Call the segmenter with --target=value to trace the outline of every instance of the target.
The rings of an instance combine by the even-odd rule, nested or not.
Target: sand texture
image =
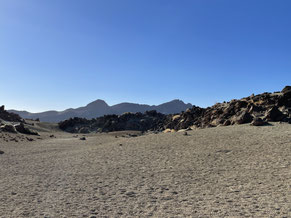
[[[212,128],[188,131],[188,136],[182,132],[176,133],[169,133],[149,134],[136,137],[122,137],[122,133],[117,134],[91,134],[83,141],[71,134],[58,132],[54,132],[55,137],[49,137],[50,133],[42,133],[38,136],[31,136],[35,141],[29,141],[18,134],[17,142],[10,139],[16,136],[0,133],[0,149],[6,153],[0,155],[0,217],[140,217],[280,217],[291,217],[291,124],[272,123],[272,126],[257,127],[246,125]]]

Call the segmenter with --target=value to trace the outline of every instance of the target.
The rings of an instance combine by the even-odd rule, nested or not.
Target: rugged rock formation
[[[38,133],[29,129],[30,128],[25,127],[25,122],[19,115],[6,111],[4,106],[1,106],[0,109],[0,131],[14,133],[20,133],[32,135],[38,135]]]
[[[23,123],[18,123],[20,124],[17,124],[14,126],[15,128],[19,133],[31,135],[39,135],[37,132],[33,131],[26,127],[25,127]]]
[[[239,100],[233,100],[229,102],[219,103],[207,108],[202,108],[195,106],[179,114],[169,115],[165,115],[158,113],[155,111],[149,111],[143,114],[141,113],[126,113],[122,115],[108,115],[95,119],[90,120],[79,118],[70,119],[59,123],[60,128],[66,131],[77,133],[86,133],[94,131],[105,132],[109,131],[132,130],[141,130],[139,131],[156,130],[160,131],[167,130],[177,130],[192,128],[202,128],[240,124],[251,123],[255,126],[265,125],[269,121],[275,122],[279,121],[291,123],[291,86],[286,86],[281,92],[269,93],[265,93],[257,95],[253,95]]]
[[[286,86],[281,92],[269,93],[265,93],[248,97],[238,100],[233,100],[229,102],[215,104],[214,106],[205,109],[194,107],[192,109],[182,113],[178,116],[172,116],[172,121],[166,124],[166,128],[175,129],[175,130],[184,129],[191,127],[199,127],[203,128],[208,127],[213,127],[221,125],[225,126],[229,125],[250,123],[254,120],[253,125],[264,125],[267,121],[271,121],[275,122],[279,121],[286,122],[291,122],[291,86]]]
[[[7,121],[14,122],[22,122],[23,120],[18,114],[12,113],[6,111],[4,105],[0,107],[0,119]]]
[[[7,124],[2,125],[0,126],[0,130],[4,132],[15,133],[17,133],[16,129],[13,125]]]
[[[59,123],[59,127],[63,130],[73,133],[78,133],[101,132],[106,132],[128,130],[135,130],[139,131],[154,130],[162,129],[164,121],[167,116],[162,114],[155,111],[148,111],[144,113],[125,113],[121,115],[107,115],[94,119],[89,120],[82,118],[72,118],[68,120]]]

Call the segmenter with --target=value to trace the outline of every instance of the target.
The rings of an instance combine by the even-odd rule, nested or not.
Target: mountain
[[[17,114],[26,119],[35,119],[39,118],[42,122],[59,122],[73,117],[77,117],[90,119],[102,116],[108,114],[115,114],[119,115],[129,111],[134,113],[139,112],[143,112],[151,110],[155,110],[158,112],[165,114],[173,114],[178,113],[192,107],[192,104],[186,104],[180,100],[174,100],[163,104],[157,105],[152,105],[129,103],[122,103],[110,106],[103,100],[98,99],[98,100],[92,102],[85,106],[74,109],[71,108],[63,111],[49,111],[38,113],[32,113],[25,111],[9,110],[9,111]]]

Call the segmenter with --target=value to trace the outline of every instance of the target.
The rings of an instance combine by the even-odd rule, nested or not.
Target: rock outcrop
[[[1,106],[0,109],[0,131],[12,133],[19,133],[33,135],[38,135],[38,133],[34,131],[31,130],[25,126],[25,120],[20,117],[19,115],[6,111],[4,106]]]
[[[33,131],[26,127],[25,127],[23,123],[18,123],[20,124],[17,124],[14,126],[15,128],[19,133],[31,135],[39,135],[37,132]]]
[[[60,129],[73,133],[78,133],[101,132],[107,132],[127,130],[135,130],[140,131],[155,130],[162,129],[164,121],[167,116],[163,114],[159,113],[155,111],[148,111],[144,113],[125,113],[121,115],[105,115],[101,117],[94,119],[88,120],[84,118],[72,118],[59,123]]]
[[[23,119],[17,114],[6,111],[4,105],[0,107],[0,119],[7,121],[14,122],[23,122]]]
[[[182,129],[197,128],[206,128],[211,127],[250,123],[255,126],[259,126],[267,124],[269,122],[277,122],[279,121],[291,123],[291,86],[286,86],[281,92],[269,93],[265,93],[257,95],[253,95],[239,100],[234,99],[229,102],[219,103],[207,108],[202,108],[195,106],[179,114],[169,115],[164,115],[155,111],[148,111],[143,114],[141,113],[126,113],[122,115],[107,115],[95,119],[89,120],[81,118],[74,118],[59,123],[60,128],[66,131],[76,133],[86,133],[94,131],[104,132],[126,130],[131,130],[148,131],[146,130],[171,132],[173,130],[177,131]]]
[[[281,92],[269,93],[265,93],[257,95],[253,95],[239,100],[233,100],[229,102],[219,103],[205,109],[196,107],[181,113],[179,116],[172,116],[171,122],[165,124],[165,128],[175,129],[176,130],[188,128],[192,126],[200,128],[220,126],[220,125],[224,126],[238,124],[251,123],[256,126],[265,125],[269,121],[276,122],[280,121],[285,122],[291,122],[291,86],[286,86]]]

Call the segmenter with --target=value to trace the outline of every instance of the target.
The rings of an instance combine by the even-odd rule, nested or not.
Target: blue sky
[[[291,0],[246,0],[242,1],[224,0],[65,0],[0,0],[0,104],[4,104],[7,108],[22,109],[35,112],[53,109],[60,110],[84,105],[96,99],[103,99],[110,105],[122,102],[132,102],[152,104],[159,104],[176,98],[200,106],[209,106],[217,102],[238,98],[267,91],[271,92],[280,90],[291,81]]]

